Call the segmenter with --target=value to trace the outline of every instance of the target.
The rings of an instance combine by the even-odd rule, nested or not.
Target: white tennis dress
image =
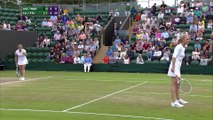
[[[15,53],[18,57],[18,65],[24,65],[28,64],[28,61],[26,56],[22,54],[27,52],[26,51],[25,49],[22,49],[21,52],[18,50],[17,49]]]
[[[185,55],[185,49],[182,44],[179,44],[175,47],[174,52],[172,57],[176,58],[175,67],[174,73],[171,71],[172,65],[173,64],[172,61],[171,61],[168,72],[168,76],[173,77],[177,77],[175,76],[181,77],[181,73],[180,72],[182,61]]]

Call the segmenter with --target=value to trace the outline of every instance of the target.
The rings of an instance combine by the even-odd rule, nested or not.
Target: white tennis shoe
[[[179,99],[178,102],[183,105],[183,104],[187,104],[189,102],[182,100],[184,99]]]
[[[172,102],[171,105],[173,107],[181,108],[185,106],[181,104],[177,101],[174,102]]]
[[[26,79],[24,77],[20,77],[19,80],[24,81]]]

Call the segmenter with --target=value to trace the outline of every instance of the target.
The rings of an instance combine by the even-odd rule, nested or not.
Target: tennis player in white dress
[[[23,48],[21,44],[18,44],[17,46],[18,48],[15,52],[15,62],[19,69],[20,77],[19,79],[21,80],[25,80],[25,76],[24,78],[25,74],[25,68],[27,63],[28,65],[28,61],[26,56],[27,56],[26,50],[24,49]]]
[[[181,99],[179,95],[179,80],[181,76],[181,72],[180,72],[182,61],[185,56],[185,45],[186,47],[188,43],[188,39],[189,39],[187,35],[183,35],[179,40],[178,43],[179,44],[175,47],[171,62],[169,68],[168,72],[168,76],[172,77],[171,78],[171,96],[172,100],[171,105],[173,107],[184,107],[184,104],[188,103],[188,102]]]

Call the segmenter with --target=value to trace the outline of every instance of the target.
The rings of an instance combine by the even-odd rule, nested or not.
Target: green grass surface
[[[190,102],[182,108],[174,108],[170,107],[170,96],[169,92],[170,86],[170,78],[165,75],[167,74],[152,74],[130,73],[103,73],[99,72],[95,73],[67,72],[55,72],[33,71],[27,71],[26,76],[28,80],[42,77],[51,76],[47,79],[39,79],[35,80],[9,84],[0,86],[0,120],[138,120],[157,120],[161,119],[164,120],[168,119],[179,120],[212,120],[212,108],[213,102],[212,96],[213,92],[212,76],[204,75],[183,75],[184,78],[191,82],[194,90],[189,94],[181,94],[182,98]],[[10,78],[15,78],[15,71],[1,71],[0,74],[1,79]],[[66,112],[61,112],[67,109],[78,105],[82,105]],[[135,85],[139,86],[133,87]],[[105,97],[101,99],[104,95]],[[88,102],[88,104],[83,104]]]

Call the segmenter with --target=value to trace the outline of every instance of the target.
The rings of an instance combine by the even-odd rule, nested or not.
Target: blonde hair
[[[178,41],[178,44],[182,43],[184,39],[188,36],[186,33],[183,33]]]
[[[23,45],[22,44],[18,44],[17,46],[18,48],[21,47],[22,49]]]

